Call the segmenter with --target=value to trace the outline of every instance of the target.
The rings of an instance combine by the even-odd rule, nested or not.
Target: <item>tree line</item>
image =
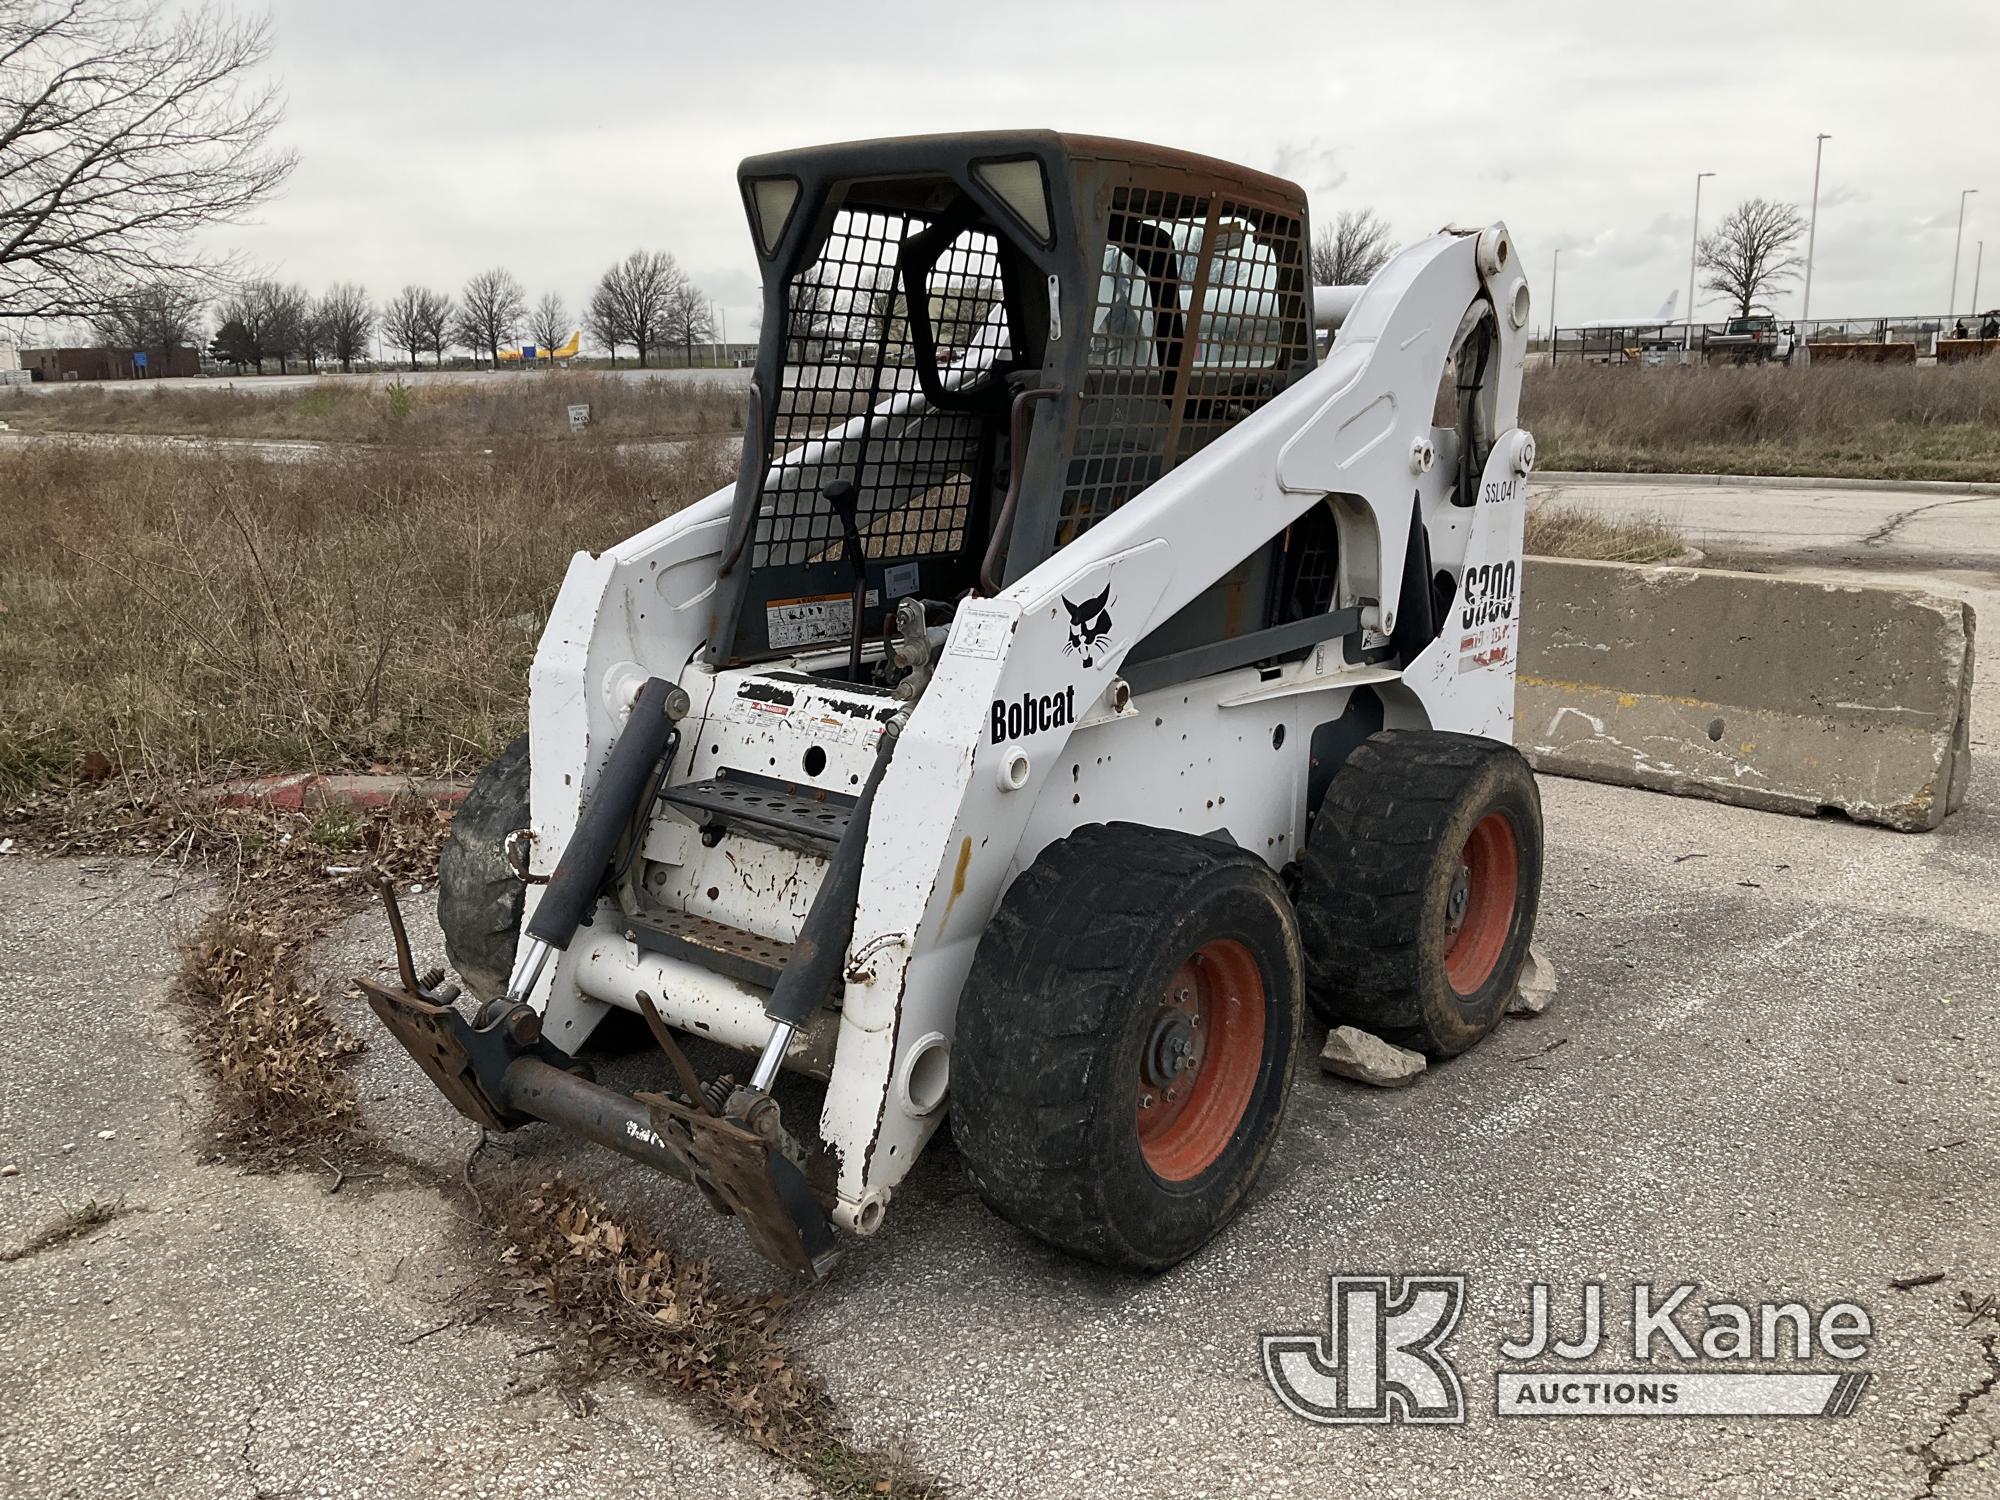
[[[207,347],[210,358],[243,371],[276,360],[282,373],[295,361],[311,372],[332,360],[344,371],[366,357],[376,333],[416,370],[425,356],[440,367],[451,349],[462,348],[498,367],[501,349],[526,340],[547,351],[561,347],[579,327],[616,363],[621,350],[631,349],[642,368],[664,349],[679,348],[685,361],[715,334],[710,300],[669,253],[637,250],[602,273],[578,321],[560,294],[547,292],[531,305],[521,282],[503,266],[481,271],[455,294],[423,285],[406,285],[378,307],[363,288],[342,281],[316,297],[301,286],[260,279],[223,296],[215,306],[215,335]],[[198,341],[200,307],[168,285],[147,285],[125,300],[118,315],[97,321],[99,336],[134,347],[169,349]]]

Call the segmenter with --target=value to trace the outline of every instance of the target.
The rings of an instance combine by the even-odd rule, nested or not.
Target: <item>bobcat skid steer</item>
[[[1049,132],[887,139],[750,158],[739,178],[764,284],[762,331],[737,482],[568,572],[532,669],[529,734],[483,775],[460,814],[440,877],[447,948],[480,1009],[466,1016],[440,975],[363,986],[378,1016],[464,1114],[494,1130],[545,1120],[691,1183],[779,1264],[811,1273],[881,1225],[893,1192],[945,1118],[982,1197],[1011,1222],[1071,1252],[1122,1268],[1162,1269],[1200,1247],[1244,1201],[1280,1126],[1307,1009],[1446,1057],[1493,1028],[1526,955],[1541,881],[1541,814],[1533,777],[1510,744],[1529,435],[1515,424],[1530,293],[1505,227],[1444,231],[1402,250],[1365,288],[1313,288],[1305,196],[1294,183],[1168,149]],[[631,1095],[598,1085],[578,1051],[614,1006],[643,1014],[675,1082]],[[781,1068],[825,1082],[818,1122],[782,1119],[771,1087]],[[742,1049],[733,1076],[697,1077],[689,1037]]]

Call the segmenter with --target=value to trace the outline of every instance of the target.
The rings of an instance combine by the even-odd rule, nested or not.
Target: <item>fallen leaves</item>
[[[832,1494],[923,1497],[941,1494],[941,1488],[893,1455],[860,1450],[848,1443],[844,1422],[822,1384],[802,1368],[784,1337],[785,1321],[797,1302],[792,1296],[746,1293],[718,1280],[709,1261],[687,1257],[642,1229],[622,1223],[602,1204],[559,1176],[511,1199],[502,1212],[505,1244],[497,1257],[525,1299],[542,1303],[575,1331],[567,1349],[577,1373],[587,1378],[609,1373],[649,1379],[686,1397],[699,1412],[811,1476]]]

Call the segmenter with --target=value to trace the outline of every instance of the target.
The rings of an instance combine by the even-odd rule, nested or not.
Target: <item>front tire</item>
[[[1543,867],[1543,829],[1538,790],[1529,765],[1513,747],[1484,737],[1436,731],[1379,731],[1356,749],[1333,778],[1314,823],[1299,872],[1298,906],[1310,1005],[1328,1026],[1354,1025],[1438,1059],[1462,1053],[1493,1030],[1513,992],[1533,934]]]
[[[1240,1207],[1270,1151],[1288,1096],[1303,1010],[1302,957],[1289,903],[1275,875],[1257,857],[1217,842],[1132,824],[1089,825],[1047,848],[1010,889],[981,942],[959,1009],[951,1099],[953,1138],[984,1201],[1008,1221],[1073,1254],[1126,1270],[1157,1271],[1185,1258],[1215,1234]]]
[[[507,861],[504,842],[511,833],[529,825],[529,739],[524,733],[480,772],[455,816],[438,868],[438,914],[448,957],[470,994],[485,1002],[505,993],[522,922],[524,885]]]

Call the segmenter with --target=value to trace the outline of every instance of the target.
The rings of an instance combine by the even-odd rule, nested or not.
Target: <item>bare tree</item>
[[[436,366],[441,369],[456,311],[454,302],[449,294],[427,289],[419,289],[419,315],[425,331],[428,347],[432,350]]]
[[[368,342],[374,332],[377,316],[374,308],[364,289],[351,283],[337,283],[321,297],[316,307],[317,320],[324,328],[327,350],[340,362],[343,372],[351,372],[355,356],[366,356]]]
[[[615,368],[619,348],[628,338],[620,309],[619,300],[603,281],[593,291],[584,313],[584,327],[594,342],[603,345]]]
[[[671,255],[661,252],[636,251],[604,273],[592,298],[591,315],[594,335],[612,347],[625,343],[634,346],[640,367],[645,367],[649,351],[670,340],[667,332],[668,314],[673,295],[686,279]]]
[[[668,299],[664,329],[667,337],[683,349],[684,364],[691,366],[693,362],[693,349],[696,344],[706,342],[713,337],[714,325],[710,301],[704,292],[691,281],[683,280],[675,288]]]
[[[466,285],[461,295],[461,304],[453,324],[454,337],[469,348],[487,352],[493,368],[498,369],[498,347],[514,338],[526,315],[525,292],[518,280],[507,270],[496,267],[474,276]]]
[[[319,371],[321,361],[331,348],[331,333],[318,303],[302,295],[300,318],[298,324],[298,353],[307,370],[314,373]]]
[[[90,324],[96,337],[107,345],[145,351],[150,359],[157,359],[159,372],[165,373],[177,349],[199,346],[206,298],[191,285],[174,279],[155,279],[113,291]]]
[[[1755,198],[1739,203],[1714,231],[1700,240],[1697,260],[1706,277],[1703,288],[1729,300],[1738,316],[1748,316],[1756,306],[1797,275],[1803,264],[1795,246],[1807,225],[1794,205]]]
[[[310,302],[302,287],[286,287],[270,280],[251,283],[225,300],[219,310],[219,324],[225,333],[233,324],[242,331],[236,347],[247,354],[252,350],[260,368],[264,358],[277,358],[283,374],[289,357],[301,352],[305,343]]]
[[[393,347],[407,352],[411,369],[418,369],[418,353],[428,347],[428,328],[423,315],[424,297],[436,295],[414,285],[407,285],[386,303],[382,312],[381,326],[385,335]]]
[[[529,335],[544,359],[567,342],[573,327],[564,301],[558,294],[551,292],[543,295],[529,315],[528,326]]]
[[[1393,258],[1395,248],[1388,225],[1377,217],[1371,207],[1339,212],[1333,225],[1322,229],[1313,241],[1309,260],[1315,285],[1346,286],[1366,284]]]
[[[294,153],[271,149],[268,139],[283,115],[276,84],[259,86],[249,76],[269,53],[269,20],[238,20],[216,9],[170,7],[162,0],[0,0],[0,317],[94,316],[122,286],[155,281],[186,281],[216,268],[189,240],[202,228],[235,220],[282,185],[296,163]]]

